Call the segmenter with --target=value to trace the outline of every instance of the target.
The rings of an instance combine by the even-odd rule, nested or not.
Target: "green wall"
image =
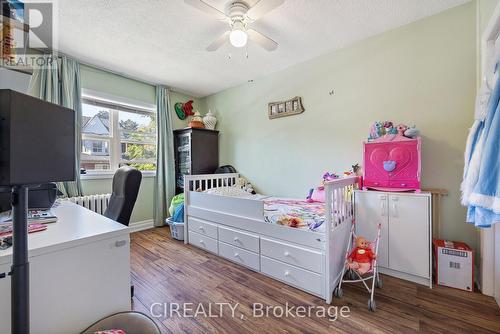
[[[460,185],[463,167],[463,155],[468,129],[472,124],[476,85],[476,3],[472,2],[442,13],[362,41],[346,48],[256,80],[253,84],[247,84],[207,97],[205,101],[206,107],[216,112],[219,119],[221,163],[232,164],[253,183],[260,192],[279,196],[304,197],[309,188],[318,185],[323,172],[327,170],[341,172],[348,169],[353,163],[362,162],[362,142],[366,139],[370,123],[376,120],[392,120],[417,125],[423,136],[423,187],[446,188],[450,195],[444,199],[442,232],[445,238],[464,241],[476,248],[476,233],[474,228],[464,222],[465,210],[460,204]],[[301,95],[306,112],[301,115],[271,120],[267,116],[267,103],[285,99]]]
[[[82,88],[102,92],[116,96],[140,101],[148,103],[155,104],[155,87],[151,85],[87,66],[81,66],[81,74]],[[154,177],[149,176],[145,176],[142,181],[141,186],[131,219],[131,223],[153,219],[154,187]],[[112,179],[107,178],[101,179],[86,179],[82,180],[82,186],[85,195],[93,194],[110,193],[112,188]],[[185,102],[193,98],[195,108],[199,108],[200,104],[200,100],[178,92],[171,91],[171,106],[176,102]],[[172,112],[173,128],[179,128],[187,126],[187,121],[180,121],[171,107]]]

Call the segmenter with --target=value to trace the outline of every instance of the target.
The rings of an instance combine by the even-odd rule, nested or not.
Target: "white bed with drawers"
[[[318,230],[310,230],[306,228],[296,228],[270,223],[265,215],[264,207],[266,199],[261,196],[243,198],[210,194],[202,191],[219,187],[226,187],[235,184],[239,174],[219,174],[215,175],[205,175],[185,176],[185,242],[293,286],[331,302],[332,293],[338,281],[344,261],[345,251],[353,218],[353,190],[356,183],[356,177],[352,177],[335,180],[325,184],[326,201],[324,205],[324,226]]]

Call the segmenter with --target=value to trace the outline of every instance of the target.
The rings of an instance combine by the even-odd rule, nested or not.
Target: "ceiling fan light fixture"
[[[244,47],[247,43],[248,39],[248,35],[242,22],[236,21],[233,25],[232,31],[231,31],[229,36],[230,42],[234,47],[239,48]]]

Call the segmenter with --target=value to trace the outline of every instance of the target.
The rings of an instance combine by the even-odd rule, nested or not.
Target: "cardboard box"
[[[460,242],[455,242],[435,239],[433,240],[434,256],[434,275],[436,284],[473,292],[474,288],[474,264],[473,251],[467,244]]]

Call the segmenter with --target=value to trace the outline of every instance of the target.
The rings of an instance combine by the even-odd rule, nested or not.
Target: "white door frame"
[[[495,225],[491,228],[485,228],[481,229],[480,236],[481,260],[481,283],[482,293],[490,296],[494,296],[500,306],[500,226]],[[495,9],[493,14],[482,36],[481,43],[481,53],[482,57],[481,61],[482,81],[485,77],[491,79],[490,67],[491,62],[494,58],[495,54],[495,44],[500,36],[500,4],[498,4]]]

